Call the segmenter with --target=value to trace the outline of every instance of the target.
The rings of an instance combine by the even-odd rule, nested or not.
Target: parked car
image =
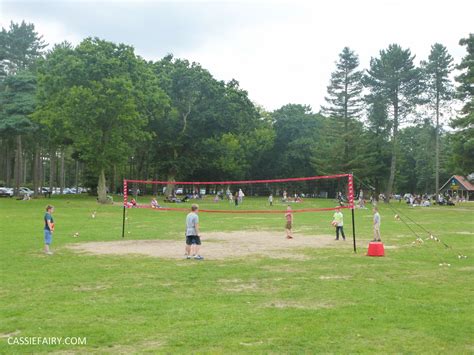
[[[0,197],[12,197],[13,195],[13,190],[8,189],[10,188],[0,187]]]
[[[34,191],[26,187],[20,187],[19,190],[19,195],[21,196],[26,195],[30,196],[34,194]]]

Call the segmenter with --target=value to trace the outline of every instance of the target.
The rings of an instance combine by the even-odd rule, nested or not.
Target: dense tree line
[[[16,187],[29,184],[36,192],[41,186],[58,187],[81,185],[93,187],[102,203],[106,201],[106,190],[117,191],[123,178],[178,180],[213,180],[305,176],[332,173],[351,172],[378,191],[434,192],[450,173],[468,174],[474,171],[473,63],[474,43],[473,33],[459,43],[467,48],[467,54],[458,65],[457,87],[452,83],[453,59],[442,44],[434,44],[427,59],[416,66],[414,54],[394,43],[371,59],[369,69],[360,68],[358,55],[348,47],[342,50],[329,83],[325,105],[316,113],[308,105],[288,104],[270,113],[252,102],[236,80],[218,81],[201,65],[169,55],[157,61],[148,61],[135,54],[133,47],[88,37],[76,46],[63,42],[46,51],[46,45],[32,25],[22,22],[0,31],[0,184]],[[462,110],[452,115],[454,99],[463,102]],[[442,117],[448,117],[452,130],[444,130]]]

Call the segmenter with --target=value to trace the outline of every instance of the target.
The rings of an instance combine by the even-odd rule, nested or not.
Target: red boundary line
[[[286,210],[219,210],[199,209],[199,212],[210,213],[216,213],[239,214],[265,214],[286,213]],[[157,211],[170,211],[185,212],[189,212],[190,208],[174,208],[170,207],[152,208],[147,205],[139,205],[136,207],[130,207],[133,208],[151,209]],[[338,206],[333,208],[315,208],[299,209],[292,210],[292,213],[313,212],[325,211],[329,211],[338,210]],[[341,206],[340,209],[351,209],[351,206]]]
[[[125,178],[124,182],[134,183],[155,184],[164,184],[187,185],[230,185],[243,184],[266,183],[291,182],[302,181],[306,181],[324,179],[329,179],[336,178],[347,177],[351,174],[336,174],[338,175],[315,176],[311,177],[297,178],[273,179],[263,180],[253,180],[231,181],[225,181],[203,182],[194,182],[164,181],[138,180],[126,179]]]

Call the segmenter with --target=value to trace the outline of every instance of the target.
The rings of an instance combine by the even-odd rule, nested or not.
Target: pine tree
[[[439,191],[439,160],[440,150],[439,145],[440,137],[440,115],[443,107],[453,99],[454,93],[452,85],[449,76],[453,69],[453,59],[446,49],[442,44],[437,43],[431,46],[431,51],[427,62],[422,63],[424,71],[426,86],[426,92],[428,96],[428,102],[430,106],[435,112],[435,190],[437,195]]]
[[[33,112],[36,80],[34,76],[34,67],[38,59],[42,56],[42,52],[46,45],[35,29],[33,24],[27,24],[23,21],[20,25],[11,22],[9,29],[1,28],[0,37],[0,134],[15,135],[16,146],[14,175],[15,179],[15,190],[18,194],[22,174],[23,158],[22,136],[31,130],[33,126],[28,115]]]
[[[363,89],[362,79],[363,75],[362,71],[358,70],[359,64],[359,59],[356,53],[346,46],[339,55],[339,60],[336,64],[336,69],[331,75],[330,85],[327,88],[328,96],[324,98],[328,102],[328,107],[322,107],[323,113],[335,120],[334,129],[335,127],[335,139],[343,143],[343,149],[342,164],[347,170],[349,163],[352,159],[350,154],[355,143],[350,140],[358,139],[352,133],[352,121],[360,116],[362,109],[362,100],[361,93]]]
[[[366,84],[374,97],[379,96],[386,100],[391,108],[391,120],[390,125],[392,130],[391,135],[392,152],[391,154],[390,173],[387,185],[386,192],[387,197],[391,196],[395,178],[398,147],[398,136],[400,124],[413,110],[420,101],[421,103],[420,94],[422,90],[421,74],[421,70],[415,67],[413,61],[415,56],[411,54],[409,49],[404,50],[398,44],[391,44],[387,50],[380,50],[380,58],[372,58],[370,64],[370,68],[365,78]]]
[[[457,88],[457,97],[465,102],[459,116],[451,121],[451,126],[457,130],[453,137],[453,141],[454,159],[458,168],[458,173],[468,174],[473,172],[474,166],[474,88],[473,84],[474,80],[474,34],[471,33],[468,38],[460,39],[460,45],[467,47],[468,54],[463,58],[457,69],[463,72],[455,78],[459,85]]]

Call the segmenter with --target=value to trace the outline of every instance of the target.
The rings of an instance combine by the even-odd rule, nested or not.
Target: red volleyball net
[[[125,208],[148,208],[158,211],[189,211],[191,204],[195,203],[200,206],[200,212],[217,213],[284,213],[289,205],[294,213],[305,212],[330,211],[339,208],[354,209],[354,187],[352,174],[338,174],[332,175],[278,179],[230,181],[160,181],[125,179],[123,183],[123,202]]]

